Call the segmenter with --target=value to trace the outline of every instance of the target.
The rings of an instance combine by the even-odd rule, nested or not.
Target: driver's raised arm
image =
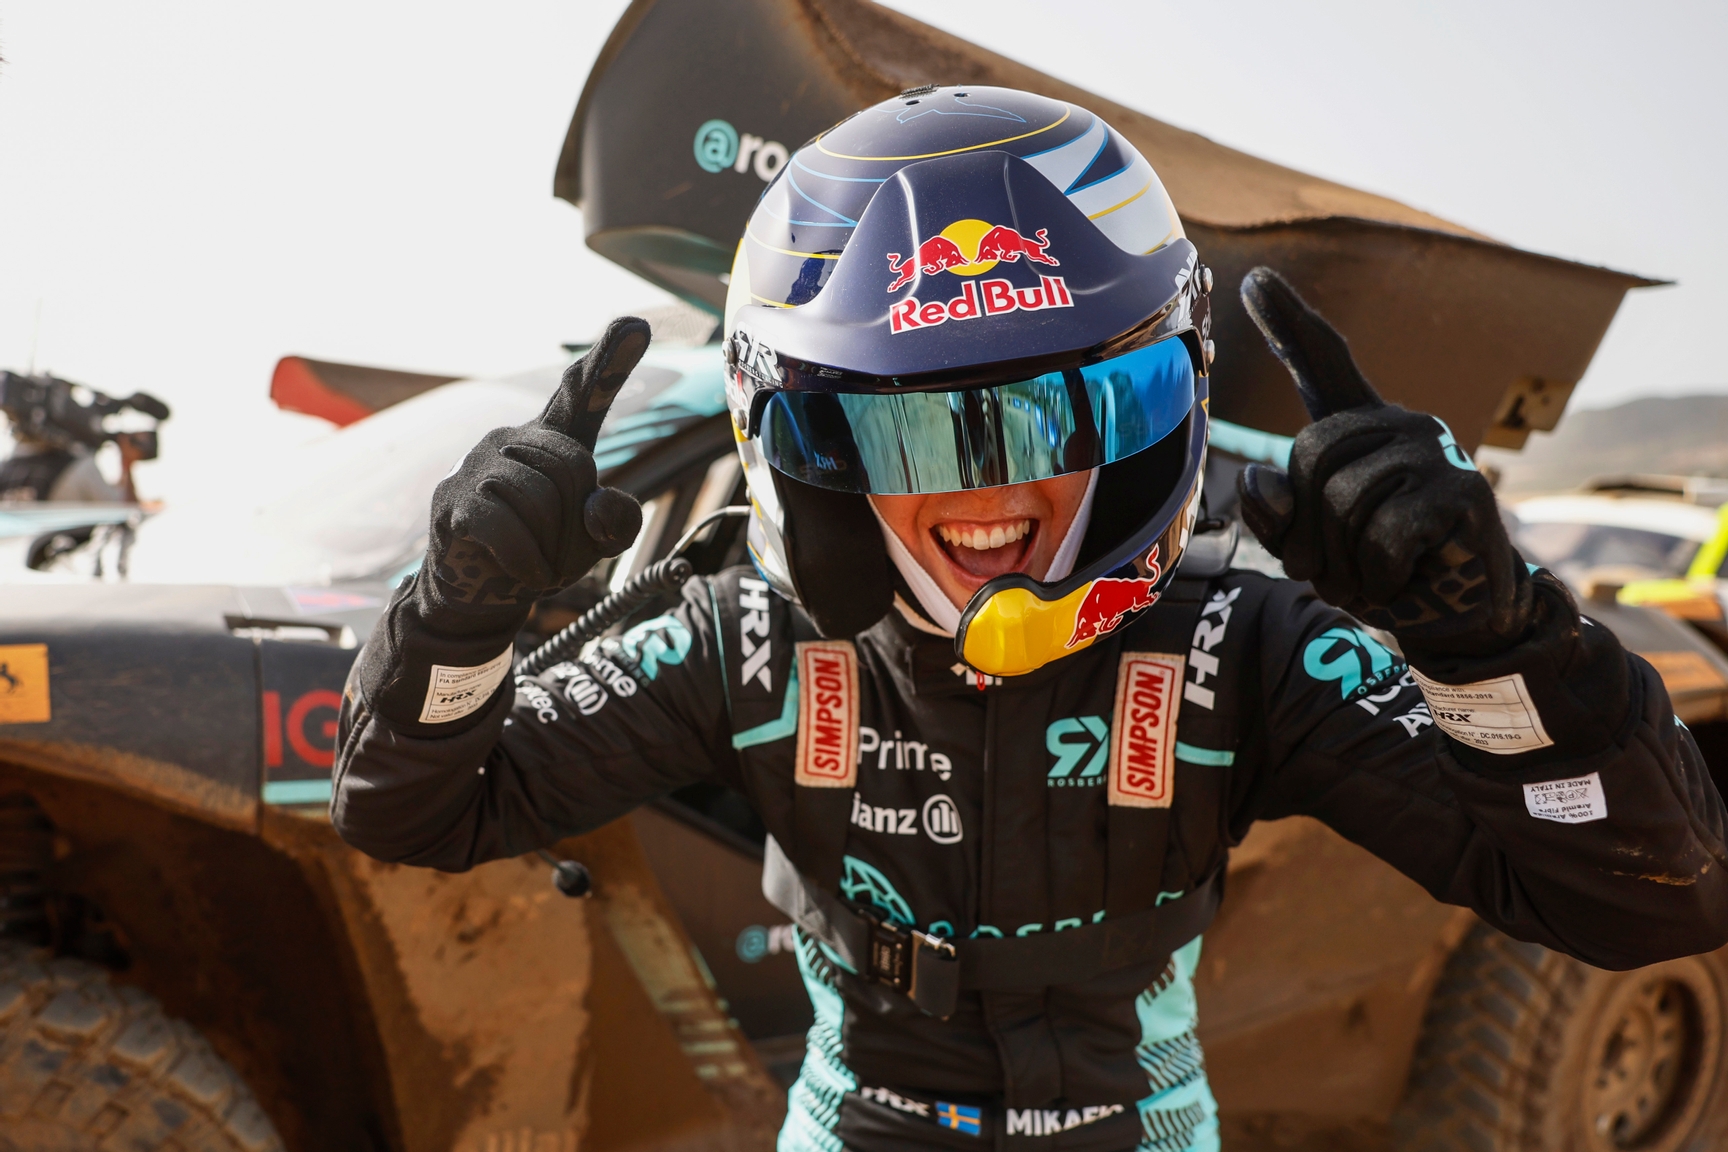
[[[1260,812],[1313,814],[1418,880],[1438,899],[1467,906],[1512,936],[1557,948],[1602,968],[1627,968],[1718,948],[1728,941],[1728,815],[1689,733],[1677,725],[1661,679],[1607,630],[1582,618],[1562,583],[1525,565],[1506,536],[1491,489],[1440,420],[1383,402],[1356,365],[1343,338],[1274,273],[1258,268],[1243,281],[1242,302],[1293,376],[1313,420],[1294,440],[1289,473],[1250,465],[1239,486],[1245,520],[1294,578],[1310,580],[1316,597],[1285,587],[1261,644],[1271,802]],[[1371,635],[1319,599],[1395,636],[1412,668],[1408,677]]]
[[[601,645],[583,660],[559,664],[533,679],[505,677],[483,696],[476,712],[446,723],[455,731],[445,735],[432,723],[396,723],[369,703],[368,681],[378,680],[383,648],[363,654],[344,695],[332,814],[337,830],[350,844],[380,859],[453,870],[525,852],[606,823],[656,796],[713,775],[716,767],[733,764],[709,580],[691,579],[677,608]]]
[[[535,600],[578,579],[601,558],[621,553],[640,531],[641,510],[631,496],[598,486],[592,448],[609,405],[649,344],[648,325],[627,317],[613,323],[585,357],[571,366],[543,413],[534,422],[488,432],[434,492],[426,560],[412,581],[395,595],[353,668],[341,712],[332,817],[338,832],[354,846],[382,859],[453,869],[543,846],[564,835],[597,826],[655,795],[710,774],[725,740],[723,684],[705,581],[692,582],[679,609],[639,627],[585,664],[564,665],[533,681],[512,678],[513,642]]]
[[[1624,650],[1609,629],[1581,620],[1563,585],[1543,572],[1533,578],[1534,618],[1523,642],[1490,656],[1445,658],[1423,655],[1409,672],[1370,634],[1298,585],[1277,585],[1263,612],[1258,655],[1268,747],[1264,792],[1244,806],[1261,819],[1299,813],[1315,817],[1417,881],[1439,901],[1470,908],[1497,929],[1608,969],[1625,969],[1716,949],[1728,941],[1728,845],[1722,804],[1691,735],[1674,718],[1661,680],[1648,663]]]

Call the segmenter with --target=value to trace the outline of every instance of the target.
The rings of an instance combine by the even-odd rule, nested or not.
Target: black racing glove
[[[1501,522],[1492,489],[1438,418],[1385,403],[1360,372],[1343,337],[1274,272],[1260,266],[1249,272],[1240,285],[1244,306],[1292,377],[1313,422],[1296,436],[1288,474],[1274,467],[1250,464],[1237,481],[1245,522],[1294,579],[1310,581],[1320,597],[1371,625],[1393,632],[1408,655],[1486,656],[1509,648],[1526,637],[1532,618],[1531,581]]]
[[[515,639],[535,601],[580,579],[598,560],[624,552],[640,530],[643,515],[636,500],[620,490],[598,486],[592,450],[608,408],[650,343],[650,325],[637,317],[616,319],[589,352],[565,371],[560,385],[537,420],[488,432],[434,490],[427,556],[415,578],[396,595],[357,663],[355,677],[368,704],[397,728],[419,735],[454,735],[479,723],[485,705],[508,677]]]

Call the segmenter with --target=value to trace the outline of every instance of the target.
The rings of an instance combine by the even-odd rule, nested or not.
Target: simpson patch
[[[798,677],[799,697],[795,783],[807,787],[854,788],[859,756],[859,684],[856,652],[851,642],[801,642],[796,646],[795,665]]]
[[[1123,652],[1119,669],[1110,744],[1108,803],[1114,806],[1168,808],[1172,802],[1177,715],[1186,662],[1184,655]]]

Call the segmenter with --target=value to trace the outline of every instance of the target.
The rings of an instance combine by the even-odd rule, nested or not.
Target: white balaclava
[[[955,607],[931,575],[924,569],[877,511],[872,501],[871,507],[879,522],[889,555],[918,601],[917,609],[907,606],[899,595],[895,595],[895,606],[913,626],[930,633],[953,637],[957,632],[962,610]],[[1099,472],[1093,468],[1080,506],[1043,580],[1051,583],[1063,579],[1072,572],[1088,527]]]

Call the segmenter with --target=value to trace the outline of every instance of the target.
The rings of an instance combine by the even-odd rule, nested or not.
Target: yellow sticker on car
[[[41,723],[51,719],[49,681],[48,649],[46,644],[23,644],[19,645],[0,645],[0,724]]]

